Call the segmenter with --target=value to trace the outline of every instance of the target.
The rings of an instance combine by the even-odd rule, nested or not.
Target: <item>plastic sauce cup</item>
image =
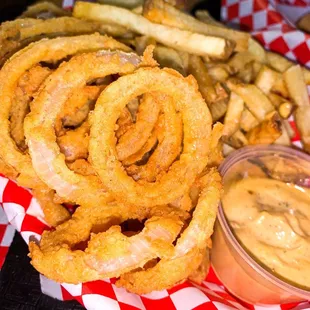
[[[235,237],[225,217],[222,206],[220,204],[217,219],[213,236],[213,247],[211,253],[211,262],[214,270],[217,276],[228,290],[234,295],[245,302],[257,305],[261,305],[280,304],[310,300],[310,291],[305,290],[294,286],[276,277],[270,272],[259,265],[243,248]],[[310,187],[310,157],[304,153],[288,147],[273,145],[246,147],[236,151],[226,158],[219,169],[223,178],[224,192],[226,186],[235,180],[248,177],[264,177],[268,178],[268,171],[281,176],[280,180],[304,186]],[[283,170],[277,171],[281,167],[287,167]]]

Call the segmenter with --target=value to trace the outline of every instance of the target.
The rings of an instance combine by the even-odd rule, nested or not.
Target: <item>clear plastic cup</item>
[[[213,246],[211,256],[211,262],[214,270],[217,276],[228,290],[234,295],[245,302],[257,305],[262,305],[279,304],[310,300],[310,291],[299,288],[281,280],[259,265],[241,246],[231,230],[225,217],[222,207],[220,206],[213,236]],[[219,169],[223,177],[224,191],[226,186],[237,179],[249,177],[266,177],[271,176],[280,180],[304,186],[310,187],[310,156],[294,149],[282,146],[269,145],[267,146],[260,146],[246,147],[235,152],[226,158]]]

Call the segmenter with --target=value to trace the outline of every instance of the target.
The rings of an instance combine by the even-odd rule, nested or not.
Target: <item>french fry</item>
[[[273,106],[268,98],[259,88],[252,84],[247,84],[237,83],[231,80],[227,80],[227,85],[230,89],[236,93],[244,100],[245,104],[252,114],[256,117],[258,121],[262,122],[265,118],[268,113],[274,110]]]
[[[225,39],[213,36],[208,36],[162,25],[153,23],[143,17],[123,8],[106,5],[101,5],[96,3],[80,2],[79,1],[75,4],[72,15],[78,18],[100,21],[104,23],[113,23],[143,35],[149,36],[153,38],[157,41],[167,46],[194,54],[205,56],[211,56],[215,58],[226,59],[230,55],[234,48],[234,43]]]
[[[310,152],[310,121],[309,123],[310,117],[310,105],[306,106],[298,106],[294,113],[294,117],[298,130],[300,134],[304,149],[308,152]]]
[[[255,84],[261,91],[267,95],[268,95],[271,89],[278,78],[278,73],[275,71],[264,65],[259,72],[257,78],[256,76]]]
[[[208,105],[209,106],[212,102],[216,101],[217,96],[213,83],[213,81],[208,72],[207,68],[199,56],[194,55],[190,55],[189,58],[189,65],[188,69],[189,73],[193,75],[196,79],[198,83],[199,87],[199,89],[203,97],[206,101]]]
[[[236,150],[236,149],[229,145],[225,143],[224,142],[222,148],[223,156],[226,157],[231,153]]]
[[[217,97],[216,96],[216,101],[222,100],[223,99],[227,99],[228,102],[229,96],[227,90],[224,88],[220,82],[216,82],[214,86]]]
[[[287,129],[285,125],[284,124],[283,120],[281,120],[281,127],[282,133],[280,137],[276,140],[275,139],[274,144],[284,145],[287,146],[291,146],[291,138]]]
[[[138,6],[132,9],[132,12],[139,15],[142,15],[143,11],[143,6],[141,5],[139,6]]]
[[[286,101],[286,99],[279,95],[275,93],[272,92],[268,94],[268,97],[269,99],[276,109],[278,109],[281,105],[282,104]]]
[[[254,79],[256,79],[263,65],[263,64],[257,61],[254,61],[252,67],[253,65],[253,71]]]
[[[247,139],[245,135],[239,130],[238,130],[231,136],[227,138],[228,139],[223,138],[224,142],[225,142],[232,147],[236,149],[243,147],[249,144]]]
[[[249,41],[248,52],[254,56],[256,61],[261,62],[259,63],[265,64],[267,60],[266,52],[262,45],[253,38],[251,37]]]
[[[139,6],[142,6],[143,2],[143,0],[99,0],[96,2],[102,3],[100,4],[113,5],[119,7],[130,9],[133,9]]]
[[[283,74],[282,76],[279,72],[278,74],[277,72],[278,76],[273,86],[272,87],[272,91],[279,94],[283,97],[287,98],[289,97],[289,93],[283,78]]]
[[[216,101],[210,104],[209,108],[211,113],[213,122],[217,121],[222,118],[225,114],[227,110],[227,99],[221,99],[223,100]]]
[[[135,43],[136,51],[138,55],[143,55],[143,53],[148,45],[156,45],[156,41],[152,38],[148,36],[137,36],[135,39]]]
[[[259,124],[258,120],[253,116],[253,114],[246,108],[245,107],[242,113],[240,123],[240,127],[243,131],[247,132],[251,130],[251,129],[255,127]]]
[[[309,33],[310,31],[310,13],[309,13],[305,15],[300,18],[297,23],[297,27],[302,30]]]
[[[229,66],[231,66],[237,72],[239,72],[243,70],[246,64],[256,60],[254,55],[247,51],[243,52],[239,52],[233,55],[228,62]]]
[[[295,132],[291,126],[288,120],[282,120],[282,124],[288,134],[290,138],[293,138],[295,136]]]
[[[281,121],[279,116],[277,112],[274,112],[261,123],[257,126],[250,130],[246,135],[247,140],[250,145],[259,144],[271,144],[275,142],[282,134],[281,125]]]
[[[218,81],[223,82],[227,80],[230,76],[229,72],[222,66],[215,66],[208,68],[208,72],[210,76],[211,76],[214,81]]]
[[[156,46],[154,50],[154,56],[155,60],[159,63],[161,67],[167,67],[172,68],[179,72],[183,75],[186,76],[188,68],[185,66],[182,58],[179,53],[175,50],[171,48],[163,46]]]
[[[247,83],[251,83],[254,78],[253,64],[254,62],[253,60],[245,65],[243,70],[240,70],[237,76],[242,82]]]
[[[224,121],[224,125],[223,136],[230,136],[238,130],[239,128],[241,118],[244,107],[244,102],[236,93],[232,92],[231,92]]]
[[[287,101],[285,101],[279,106],[278,111],[280,116],[284,119],[288,119],[292,113],[294,108],[294,106],[291,102]]]
[[[144,4],[143,15],[145,17],[149,20],[155,23],[162,24],[168,26],[190,31],[194,33],[198,33],[210,36],[214,36],[224,38],[236,42],[236,51],[243,51],[248,49],[248,42],[251,36],[247,33],[243,32],[210,24],[206,24],[200,21],[189,15],[182,12],[163,0],[146,0]]]
[[[282,73],[284,72],[291,67],[297,64],[287,59],[281,55],[273,52],[269,52],[266,52],[267,60],[268,65],[277,71],[281,72]],[[303,67],[302,70],[304,78],[305,81],[307,85],[310,85],[310,71],[306,68]]]
[[[264,48],[257,41],[251,37],[250,36],[248,43],[248,51],[255,59],[258,63],[266,63],[267,59],[266,52]],[[204,10],[198,10],[194,13],[197,18],[197,19],[207,24],[216,26],[221,27],[226,27],[225,25],[217,21],[211,16],[210,15],[208,11]]]
[[[284,76],[284,80],[290,96],[291,98],[297,106],[308,106],[310,105],[308,93],[307,88],[302,72],[301,67],[298,65],[291,67],[285,71]]]

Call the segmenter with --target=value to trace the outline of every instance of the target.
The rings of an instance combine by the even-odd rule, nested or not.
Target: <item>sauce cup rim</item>
[[[310,291],[302,289],[280,279],[264,268],[257,262],[250,255],[242,246],[234,235],[224,214],[222,205],[220,202],[217,217],[225,236],[231,245],[237,252],[240,257],[256,272],[261,276],[275,285],[288,292],[293,293],[298,296],[306,299],[310,299]],[[219,167],[220,174],[224,177],[231,167],[243,160],[252,156],[257,156],[258,154],[263,152],[272,154],[276,153],[290,156],[291,157],[297,157],[310,163],[310,155],[304,153],[298,150],[289,147],[278,145],[258,145],[254,146],[247,146],[233,152],[225,159]]]

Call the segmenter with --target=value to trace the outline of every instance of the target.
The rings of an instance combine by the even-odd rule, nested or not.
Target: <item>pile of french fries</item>
[[[305,151],[310,152],[310,105],[307,88],[310,83],[310,72],[277,54],[267,51],[247,33],[227,28],[222,24],[214,20],[207,11],[197,11],[194,17],[178,9],[167,1],[161,0],[147,0],[140,6],[128,9],[128,3],[121,7],[122,0],[119,0],[118,7],[109,5],[81,2],[77,2],[73,11],[73,16],[84,19],[93,20],[109,25],[113,29],[115,37],[134,48],[140,56],[149,44],[155,45],[154,56],[162,67],[170,67],[175,69],[185,76],[191,74],[197,79],[201,93],[210,109],[214,122],[221,121],[224,125],[224,154],[247,145],[276,143],[289,146],[294,133],[288,122],[288,118],[293,115],[301,136]],[[119,30],[119,36],[115,34]]]

